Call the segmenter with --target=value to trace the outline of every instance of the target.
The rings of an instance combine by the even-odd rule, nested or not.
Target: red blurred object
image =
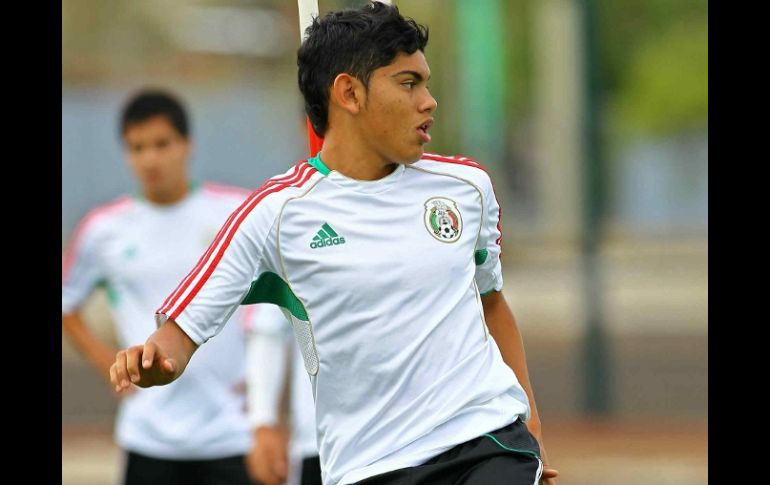
[[[312,159],[321,149],[323,144],[323,138],[317,135],[314,130],[310,121],[309,118],[306,118],[307,129],[308,133],[309,151],[309,155]]]

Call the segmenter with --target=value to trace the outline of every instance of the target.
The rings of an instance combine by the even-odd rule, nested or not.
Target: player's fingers
[[[144,369],[148,369],[152,367],[156,352],[156,346],[153,342],[148,342],[143,346],[142,359],[142,365]]]
[[[140,377],[139,360],[141,356],[141,349],[131,348],[127,350],[126,354],[127,372],[131,382],[135,383],[139,381]]]
[[[272,474],[278,482],[282,483],[287,479],[288,468],[286,464],[280,461],[276,461],[273,465],[272,470]]]
[[[258,449],[252,449],[245,457],[248,473],[252,480],[260,483],[262,482],[261,477],[260,461],[261,459]]]
[[[122,397],[126,397],[132,395],[136,393],[138,388],[134,385],[132,385],[122,391]]]
[[[545,468],[544,466],[543,475],[542,473],[543,478],[554,478],[558,476],[559,474],[558,470],[555,469],[547,466]]]
[[[279,459],[272,444],[262,448],[263,452],[260,458],[260,480],[265,485],[278,485],[284,481],[281,476],[276,466]]]
[[[270,461],[270,459],[266,457],[261,457],[263,458],[259,460],[257,468],[257,476],[260,482],[264,485],[278,485],[279,481],[272,468]]]
[[[269,479],[268,485],[281,485],[284,483],[285,479],[282,478],[277,475],[273,472],[270,476],[270,481]]]
[[[282,481],[286,480],[288,473],[288,458],[285,450],[280,451],[282,452],[277,453],[273,466],[274,471],[278,478]]]
[[[176,363],[174,359],[164,359],[162,363],[162,369],[165,373],[172,374],[176,371]]]
[[[118,389],[117,387],[118,392],[129,385],[128,377],[126,370],[126,352],[122,350],[116,353],[116,361],[114,365]]]
[[[109,371],[111,384],[114,386],[116,391],[119,391],[118,380],[116,374],[116,369],[115,371],[116,366],[114,362],[110,367]]]

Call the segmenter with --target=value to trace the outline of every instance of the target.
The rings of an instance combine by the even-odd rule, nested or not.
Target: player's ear
[[[333,103],[352,114],[357,114],[361,109],[364,102],[365,90],[363,84],[356,78],[346,73],[341,73],[335,78],[331,88],[330,97],[330,103]]]

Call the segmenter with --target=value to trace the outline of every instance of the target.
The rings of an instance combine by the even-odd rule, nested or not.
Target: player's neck
[[[351,179],[369,181],[378,180],[392,173],[398,165],[385,159],[370,148],[362,143],[354,137],[341,137],[331,131],[324,140],[321,156],[322,161],[330,170],[334,170]]]
[[[190,191],[190,184],[186,179],[184,182],[169,190],[163,191],[152,191],[146,190],[142,193],[147,201],[155,205],[168,206],[176,204],[180,202],[186,198]]]

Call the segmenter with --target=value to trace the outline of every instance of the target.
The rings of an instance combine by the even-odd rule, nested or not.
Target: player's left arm
[[[542,436],[540,419],[537,410],[534,397],[529,378],[523,341],[515,319],[501,291],[493,291],[481,297],[487,326],[501,353],[504,361],[513,371],[528,396],[530,407],[530,419],[526,422],[530,431],[540,442],[543,461],[547,463],[542,445]]]
[[[502,268],[500,259],[502,235],[500,224],[501,211],[489,178],[485,177],[480,184],[483,194],[484,214],[474,255],[474,259],[476,266],[475,281],[480,294],[487,326],[502,355],[504,361],[514,372],[528,398],[530,410],[530,416],[527,422],[528,429],[538,441],[544,466],[541,483],[548,485],[554,484],[558,471],[548,466],[548,460],[543,442],[541,423],[529,378],[523,341],[515,319],[501,291],[503,286]]]
[[[556,477],[559,472],[547,466],[549,462],[543,442],[541,424],[528,374],[523,341],[515,319],[501,291],[493,291],[481,297],[487,326],[501,353],[504,361],[514,372],[518,380],[528,397],[530,408],[530,417],[526,424],[529,430],[538,441],[540,448],[540,454],[544,465],[543,484],[556,483],[548,480]]]

